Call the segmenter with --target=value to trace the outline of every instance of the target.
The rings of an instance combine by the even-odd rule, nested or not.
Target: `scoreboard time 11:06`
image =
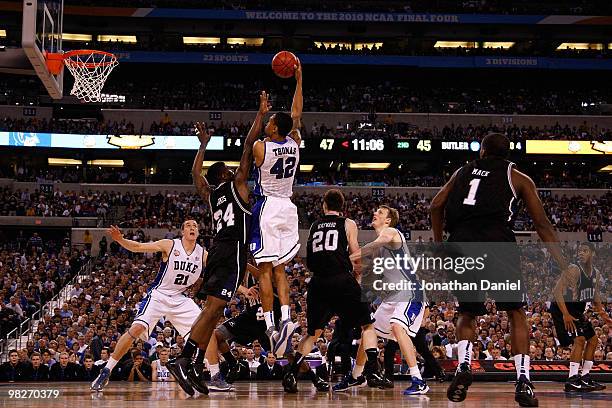
[[[302,138],[301,149],[306,152],[321,154],[335,158],[335,155],[348,155],[360,153],[365,153],[377,155],[433,154],[450,153],[477,153],[480,149],[480,142],[475,140],[471,141],[445,141],[434,139],[411,139],[365,138],[360,137],[348,138]],[[225,142],[226,149],[237,152],[242,150],[243,139],[228,137]],[[511,142],[511,150],[517,153],[522,153],[524,149],[524,142]]]
[[[473,141],[446,141],[426,139],[395,139],[395,140],[380,138],[354,138],[350,139],[336,138],[324,138],[316,140],[306,140],[312,143],[318,142],[319,149],[326,152],[369,152],[392,153],[427,153],[448,151],[467,152],[478,152],[480,149],[480,142],[475,140]],[[516,151],[523,151],[523,142],[511,142],[511,150]]]

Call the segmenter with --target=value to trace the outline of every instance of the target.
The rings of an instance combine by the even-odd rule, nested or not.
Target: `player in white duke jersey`
[[[297,208],[291,201],[294,178],[299,165],[299,151],[301,140],[299,129],[301,121],[303,103],[302,88],[302,68],[298,59],[295,69],[296,86],[290,115],[281,111],[272,115],[265,127],[265,139],[256,142],[253,148],[254,163],[256,168],[254,193],[256,197],[256,202],[253,208],[250,249],[261,274],[259,281],[260,292],[265,321],[272,351],[279,357],[283,356],[290,342],[290,336],[297,326],[290,320],[289,297],[289,288],[285,272],[285,263],[291,260],[297,253],[300,247],[299,241]],[[277,332],[273,312],[273,280],[281,305],[281,323]]]
[[[165,382],[174,381],[173,377],[168,369],[167,364],[169,360],[169,355],[170,351],[167,347],[163,347],[160,351],[157,360],[155,360],[151,363],[152,373],[152,382]]]
[[[119,228],[112,226],[107,230],[109,234],[119,245],[132,252],[151,253],[162,252],[162,260],[159,271],[147,291],[146,297],[140,303],[138,311],[130,328],[122,335],[106,365],[91,385],[91,390],[100,391],[108,384],[111,372],[117,363],[129,350],[134,341],[140,339],[146,341],[160,318],[165,316],[182,336],[188,336],[193,323],[199,315],[201,310],[193,300],[186,295],[187,289],[196,283],[200,277],[206,263],[207,253],[196,241],[199,234],[198,225],[195,220],[185,220],[182,226],[182,237],[172,240],[166,239],[145,243],[125,239]]]
[[[412,383],[403,393],[407,395],[425,394],[430,389],[422,378],[417,363],[416,352],[411,338],[416,336],[422,323],[426,305],[424,293],[417,281],[413,270],[396,265],[392,268],[385,268],[382,277],[383,282],[398,283],[403,280],[411,281],[415,286],[415,290],[403,290],[392,293],[380,293],[382,301],[374,314],[374,327],[378,336],[395,341],[399,344],[401,352],[408,364]],[[376,231],[377,239],[350,255],[352,262],[357,262],[366,257],[379,257],[385,260],[400,257],[405,260],[411,256],[404,236],[396,227],[399,221],[398,210],[382,204],[374,213],[371,225]],[[366,360],[361,348],[359,360]]]

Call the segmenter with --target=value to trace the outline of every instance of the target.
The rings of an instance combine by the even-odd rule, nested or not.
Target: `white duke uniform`
[[[162,382],[166,382],[171,381],[171,375],[167,367],[167,365],[162,365],[160,360],[156,360],[157,380],[157,381]]]
[[[398,291],[389,295],[384,297],[383,301],[379,306],[374,314],[375,323],[374,327],[378,336],[396,341],[391,329],[391,323],[395,323],[401,325],[406,331],[410,337],[415,337],[421,325],[423,318],[426,305],[424,297],[424,293],[422,289],[418,289],[414,291],[406,290]],[[385,282],[398,282],[402,280],[409,280],[418,284],[417,277],[410,269],[394,268],[391,270],[385,269],[383,280]],[[398,255],[402,257],[410,257],[408,246],[403,235],[399,230],[392,228],[398,233],[401,238],[401,246],[397,249],[391,249],[386,247],[381,250],[380,256],[386,258],[394,258]]]
[[[254,194],[258,197],[252,211],[252,221],[250,249],[257,264],[264,262],[272,262],[274,267],[292,259],[297,253],[300,247],[299,241],[297,208],[291,201],[293,183],[299,164],[299,146],[293,138],[287,137],[284,142],[264,141],[264,159],[262,165],[256,168],[255,178],[256,176]]]
[[[145,333],[147,338],[159,320],[163,317],[170,321],[180,335],[185,336],[190,332],[192,324],[198,316],[201,310],[193,300],[184,293],[188,287],[194,284],[201,275],[203,265],[204,249],[197,243],[192,253],[188,253],[183,247],[182,242],[179,238],[173,240],[173,245],[167,261],[162,263],[154,281],[149,287],[147,295],[140,304],[133,323],[143,324],[147,329]]]

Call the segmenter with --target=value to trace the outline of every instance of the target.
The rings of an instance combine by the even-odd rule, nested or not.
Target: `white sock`
[[[352,371],[352,375],[355,379],[362,375],[364,368],[364,366],[355,364]]]
[[[458,370],[460,364],[463,363],[471,364],[472,352],[473,344],[468,340],[462,340],[458,342]]]
[[[119,361],[115,359],[111,356],[108,360],[106,364],[105,368],[107,368],[112,371],[114,367],[115,367],[118,362]]]
[[[526,379],[530,380],[529,372],[530,370],[530,359],[529,355],[522,354],[518,354],[514,356],[514,358],[516,371],[517,375],[517,380],[521,375],[525,375]]]
[[[572,377],[579,374],[580,364],[580,363],[570,361],[569,366],[569,377]]]
[[[582,366],[581,375],[584,376],[588,374],[589,374],[590,370],[591,369],[593,365],[593,361],[584,360]]]
[[[413,367],[411,367],[409,368],[411,377],[415,377],[419,379],[422,379],[420,371],[417,364]]]
[[[271,327],[275,328],[274,319],[274,315],[273,311],[268,311],[270,312],[264,312],[264,316],[266,325],[267,330],[268,329]]]
[[[210,372],[211,378],[220,372],[219,365],[218,363],[216,364],[209,364],[208,367]]]
[[[289,305],[281,305],[281,321],[285,321],[289,319],[290,319],[290,313],[289,315],[290,309]]]

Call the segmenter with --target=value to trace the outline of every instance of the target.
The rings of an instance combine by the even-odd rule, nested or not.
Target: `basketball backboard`
[[[63,70],[57,75],[50,74],[45,59],[45,53],[51,52],[55,53],[62,50],[63,15],[64,5],[64,0],[23,0],[22,44],[23,52],[29,61],[34,72],[38,76],[53,99],[61,99],[63,95]]]

